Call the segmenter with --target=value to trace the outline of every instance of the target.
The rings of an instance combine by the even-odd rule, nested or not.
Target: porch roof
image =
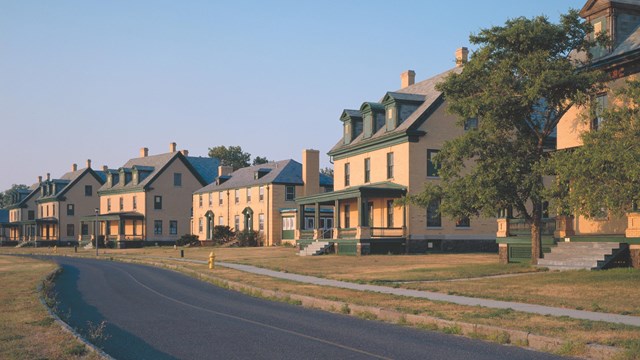
[[[408,189],[404,186],[390,182],[380,182],[377,183],[355,186],[336,191],[321,193],[309,196],[296,198],[295,201],[297,205],[308,205],[315,204],[332,205],[336,200],[351,199],[360,197],[365,198],[379,198],[383,197],[392,198],[398,198],[404,196]]]
[[[48,224],[58,223],[58,219],[54,217],[47,217],[45,218],[40,218],[35,220],[36,223],[50,223]]]
[[[101,214],[97,216],[98,221],[109,221],[129,219],[142,220],[144,219],[144,215],[140,213],[136,212],[117,212],[115,213]],[[83,221],[94,221],[97,217],[94,215],[88,215],[90,216],[85,216],[80,219]]]

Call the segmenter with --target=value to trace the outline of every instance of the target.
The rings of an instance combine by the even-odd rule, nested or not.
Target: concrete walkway
[[[304,283],[362,291],[366,291],[438,301],[470,306],[477,306],[500,309],[512,309],[518,311],[542,315],[563,316],[578,319],[616,323],[640,327],[640,317],[560,308],[522,303],[476,298],[425,291],[366,284],[360,284],[316,277],[282,272],[246,265],[222,262],[216,262],[216,266],[220,266],[245,272]],[[169,258],[173,260],[196,263],[207,264],[207,261],[178,258]]]

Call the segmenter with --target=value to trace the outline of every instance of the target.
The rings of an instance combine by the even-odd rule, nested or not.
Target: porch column
[[[314,205],[315,206],[314,215],[314,239],[321,239],[323,236],[322,231],[320,228],[320,218],[319,213],[320,215],[319,207],[319,203],[316,202]]]
[[[296,239],[301,239],[301,230],[303,229],[304,221],[304,212],[305,206],[303,205],[299,205],[297,211],[296,217],[295,236]]]
[[[124,240],[125,238],[125,226],[124,221],[121,217],[118,221],[119,231],[118,231],[119,233],[118,240]]]
[[[333,239],[337,239],[339,238],[340,220],[340,205],[339,200],[335,200],[334,215],[334,222]]]
[[[406,204],[403,203],[402,208],[402,222],[403,236],[406,237],[407,235],[406,216]]]
[[[357,220],[358,218],[358,227],[362,227],[364,223],[363,219],[364,221],[363,201],[361,196],[358,196],[357,199],[357,205],[356,205],[358,213]]]

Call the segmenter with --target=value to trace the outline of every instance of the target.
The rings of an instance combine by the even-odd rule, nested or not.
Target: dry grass
[[[0,359],[99,359],[100,357],[89,351],[78,341],[56,324],[40,302],[37,287],[44,277],[55,269],[55,264],[19,257],[7,256],[0,256],[0,311]]]

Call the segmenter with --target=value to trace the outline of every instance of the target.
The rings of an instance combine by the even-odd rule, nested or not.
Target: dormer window
[[[591,22],[593,26],[594,30],[592,34],[593,39],[597,38],[602,32],[606,32],[607,28],[607,17],[601,17],[596,19]],[[590,49],[591,55],[595,58],[599,58],[603,56],[607,55],[608,51],[605,47],[598,45]]]
[[[373,118],[372,114],[368,114],[364,116],[364,138],[368,138],[372,136],[373,132]]]
[[[254,172],[254,180],[257,180],[261,178],[267,174],[271,171],[271,169],[261,168]]]
[[[396,124],[396,110],[395,106],[387,106],[386,111],[386,131],[391,131],[395,129],[397,125]]]
[[[345,122],[344,125],[344,135],[343,140],[344,138],[344,144],[348,144],[350,143],[352,139],[351,124],[350,122]]]

